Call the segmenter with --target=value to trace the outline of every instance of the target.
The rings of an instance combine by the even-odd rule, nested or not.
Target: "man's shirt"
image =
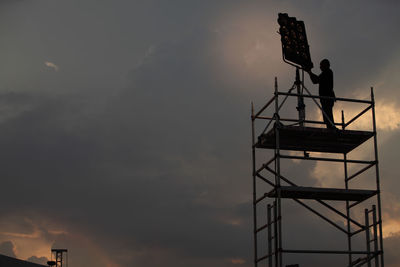
[[[335,97],[335,95],[333,89],[333,73],[331,69],[329,69],[324,71],[318,76],[312,73],[310,73],[310,77],[313,83],[315,84],[319,84],[319,94],[320,96],[324,96]]]

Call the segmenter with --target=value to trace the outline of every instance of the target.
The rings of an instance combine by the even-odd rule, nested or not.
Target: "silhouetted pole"
[[[252,179],[253,187],[253,221],[254,243],[254,263],[255,267],[259,266],[258,265],[258,255],[257,250],[258,252],[257,243],[258,243],[257,238],[257,214],[256,203],[257,199],[256,192],[256,167],[255,136],[255,127],[254,122],[255,118],[254,111],[254,106],[252,101],[251,105],[251,109],[252,131],[252,165],[253,181]]]
[[[295,84],[297,89],[298,99],[298,104],[297,108],[299,116],[299,124],[300,126],[304,126],[305,116],[305,109],[304,100],[302,96],[302,83],[300,79],[299,68],[296,68],[296,77]]]
[[[376,181],[378,194],[377,195],[378,212],[379,228],[379,238],[380,242],[381,258],[381,266],[384,267],[383,241],[382,220],[381,204],[380,189],[380,183],[379,166],[378,155],[377,134],[376,128],[375,107],[375,103],[374,96],[373,87],[371,87],[371,94],[372,110],[372,114],[374,138],[374,142],[375,160],[378,163],[375,165],[376,175]]]

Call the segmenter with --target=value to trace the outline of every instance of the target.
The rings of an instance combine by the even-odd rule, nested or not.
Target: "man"
[[[328,59],[323,59],[320,63],[321,74],[318,76],[310,71],[312,70],[305,70],[309,73],[311,81],[315,84],[319,84],[319,96],[324,97],[335,97],[335,94],[333,90],[333,73],[330,67],[330,63]],[[332,111],[335,99],[320,99],[321,105],[322,106],[324,123],[325,123],[328,129],[337,129],[334,125],[334,120]]]

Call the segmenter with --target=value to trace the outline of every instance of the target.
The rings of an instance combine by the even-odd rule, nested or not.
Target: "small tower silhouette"
[[[49,267],[50,266],[61,267],[68,267],[68,250],[66,249],[51,249],[51,257],[53,260],[53,255],[55,260],[55,261],[52,260],[48,262]]]

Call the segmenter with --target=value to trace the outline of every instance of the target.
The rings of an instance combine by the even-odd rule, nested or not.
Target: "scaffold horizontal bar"
[[[342,159],[332,158],[314,157],[305,157],[289,155],[284,155],[280,154],[278,157],[282,158],[291,159],[313,160],[319,161],[323,161],[342,162],[352,163],[363,164],[374,164],[377,162],[373,161],[355,160],[345,159],[347,160]]]
[[[350,102],[363,103],[370,104],[374,103],[370,100],[364,100],[345,98],[331,97],[323,96],[311,95],[299,94],[280,92],[278,92],[278,95],[286,95],[291,96],[308,98],[321,99],[327,99],[339,101]]]
[[[303,120],[301,121],[305,123],[316,124],[325,125],[325,122],[320,121],[308,120]],[[279,118],[280,121],[283,122],[299,122],[299,119],[280,118]],[[276,120],[275,119],[274,117],[261,116],[257,116],[256,119],[272,120]],[[345,124],[340,123],[335,123],[333,124],[341,126]]]
[[[301,250],[287,249],[283,249],[282,252],[285,253],[296,253],[307,254],[305,253],[314,254],[366,254],[374,254],[377,252],[358,251],[348,251],[330,250]],[[379,251],[378,252],[379,254]]]

